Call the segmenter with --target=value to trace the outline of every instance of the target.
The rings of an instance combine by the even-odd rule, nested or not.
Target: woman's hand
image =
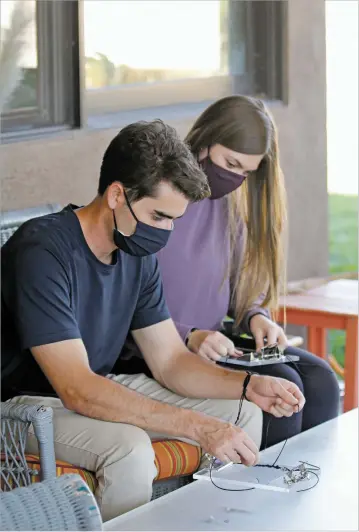
[[[305,398],[297,385],[285,379],[262,375],[252,375],[249,382],[246,393],[247,398],[258,406],[264,411],[269,413],[276,417],[289,417],[302,410],[305,403]]]
[[[257,314],[251,318],[250,323],[250,329],[256,343],[256,349],[259,350],[265,346],[264,339],[267,338],[267,346],[278,342],[278,345],[282,347],[286,347],[288,343],[286,336],[282,328],[265,316],[261,314]]]
[[[187,345],[190,350],[204,358],[211,361],[218,361],[221,357],[229,355],[232,356],[240,355],[241,353],[237,351],[232,341],[227,338],[226,336],[219,332],[204,330],[196,330],[191,332],[189,336]]]

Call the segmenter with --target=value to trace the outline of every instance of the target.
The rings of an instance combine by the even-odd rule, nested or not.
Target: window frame
[[[195,78],[147,84],[128,84],[120,86],[83,90],[84,105],[88,116],[104,115],[126,111],[193,103],[204,101],[214,101],[229,94],[238,93],[246,94],[260,97],[266,100],[286,100],[285,60],[284,49],[286,41],[287,21],[287,0],[254,0],[243,2],[245,21],[246,59],[248,73],[244,75],[215,76],[210,78]],[[83,15],[79,25],[84,26]],[[238,0],[228,0],[233,3]]]
[[[288,103],[288,60],[287,52],[288,48],[288,0],[273,1],[261,0],[250,1],[250,9],[248,14],[249,20],[248,25],[254,29],[249,39],[248,52],[248,61],[252,62],[250,70],[254,78],[253,86],[258,87],[257,94],[267,100],[279,100],[284,103]]]
[[[80,39],[79,26],[79,4],[77,0],[68,0],[64,2],[36,0],[36,36],[38,61],[37,88],[38,105],[35,107],[23,108],[6,111],[1,115],[1,133],[2,137],[35,133],[44,128],[58,127],[71,128],[80,127],[81,121],[79,99],[80,81],[79,56],[80,50],[79,43]]]
[[[249,0],[242,3],[245,7],[246,74],[218,76],[208,78],[187,79],[148,84],[132,84],[101,89],[85,90],[84,20],[84,0],[36,0],[36,26],[38,53],[38,107],[7,111],[1,115],[1,138],[5,141],[56,134],[63,130],[85,127],[95,127],[96,119],[146,110],[198,105],[235,93],[254,95],[268,101],[279,101],[288,104],[288,60],[287,56],[288,0]],[[87,123],[87,117],[91,118],[91,125]],[[228,0],[232,5],[236,0]]]

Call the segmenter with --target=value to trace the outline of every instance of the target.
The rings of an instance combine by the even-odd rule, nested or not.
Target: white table
[[[284,531],[321,530],[358,530],[358,410],[356,409],[333,420],[289,440],[278,463],[288,465],[296,465],[299,460],[307,461],[321,467],[320,482],[313,490],[301,493],[282,493],[259,490],[238,493],[221,491],[205,480],[197,481],[106,523],[103,530],[112,531],[208,530],[235,530],[239,531],[262,530]],[[276,457],[281,447],[280,444],[261,454],[261,462],[266,462]],[[215,520],[209,521],[211,515]]]

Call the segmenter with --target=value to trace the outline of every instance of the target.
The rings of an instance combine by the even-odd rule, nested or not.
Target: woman
[[[263,347],[265,337],[269,343],[287,344],[284,332],[270,317],[268,310],[276,310],[281,285],[285,280],[284,271],[283,235],[286,216],[286,204],[284,183],[279,163],[277,134],[273,120],[261,100],[237,95],[221,99],[207,108],[194,124],[186,139],[207,175],[212,194],[210,198],[189,206],[183,218],[177,221],[169,243],[158,255],[169,310],[183,339],[194,353],[213,361],[234,351],[233,343],[219,331],[224,316],[231,315],[240,331],[253,335],[257,348]],[[285,378],[297,384],[306,397],[306,404],[302,412],[291,418],[278,419],[265,415],[263,447],[271,445],[337,416],[339,404],[339,390],[336,377],[326,362],[307,352],[294,348],[286,348],[286,354],[300,356],[298,364],[277,364],[256,369],[257,372]]]

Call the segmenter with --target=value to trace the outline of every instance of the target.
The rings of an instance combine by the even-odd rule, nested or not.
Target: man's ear
[[[113,210],[125,204],[125,200],[124,187],[120,182],[116,181],[109,186],[106,191],[107,201],[109,208]]]

